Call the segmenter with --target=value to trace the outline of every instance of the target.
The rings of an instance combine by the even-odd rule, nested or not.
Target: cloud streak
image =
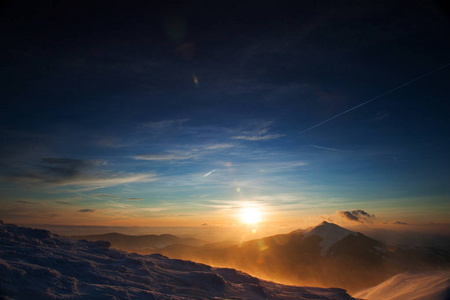
[[[138,155],[134,156],[134,159],[139,160],[158,161],[162,161],[181,160],[186,160],[192,158],[192,156],[188,155],[165,154],[141,154],[143,155]]]
[[[270,140],[277,139],[284,136],[284,134],[268,134],[269,130],[269,126],[272,124],[272,120],[267,122],[259,122],[249,125],[254,128],[250,130],[248,130],[240,131],[241,135],[235,135],[231,137],[233,139],[251,141],[265,141]]]
[[[269,135],[243,135],[230,137],[233,139],[243,140],[252,141],[265,141],[270,140],[277,139],[283,136],[285,136],[281,134],[273,134]]]
[[[336,152],[341,151],[339,150],[334,148],[321,146],[315,145],[308,145],[311,147],[323,150],[333,151]]]
[[[141,124],[142,129],[143,128],[147,128],[153,130],[158,130],[165,129],[176,126],[180,126],[189,121],[189,119],[175,119],[171,120],[165,120],[147,123]]]
[[[214,144],[216,145],[211,145],[204,148],[207,150],[219,150],[235,147],[235,145],[231,144]]]
[[[79,210],[78,211],[78,212],[85,213],[91,213],[96,211],[92,209],[81,209]]]
[[[19,173],[1,177],[2,181],[3,180],[22,185],[47,188],[70,187],[76,187],[76,189],[68,192],[81,191],[86,191],[125,184],[141,182],[149,182],[157,180],[156,175],[151,173],[145,174],[133,174],[106,172],[98,169],[98,167],[105,164],[103,161],[95,161],[81,160],[69,158],[43,158],[38,169],[24,171]]]

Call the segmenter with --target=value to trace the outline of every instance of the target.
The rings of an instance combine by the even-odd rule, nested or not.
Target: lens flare
[[[196,75],[194,75],[193,78],[194,83],[197,88],[199,85],[198,79]]]

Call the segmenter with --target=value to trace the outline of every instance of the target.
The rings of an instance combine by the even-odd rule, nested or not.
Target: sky
[[[324,219],[372,224],[450,223],[450,84],[450,16],[448,6],[442,1],[190,1],[183,2],[123,1],[41,1],[34,3],[2,0],[0,8],[1,69],[0,152],[0,219],[14,223],[127,226],[233,226],[240,223],[239,211],[247,206],[259,210],[261,223],[279,226],[298,226]]]

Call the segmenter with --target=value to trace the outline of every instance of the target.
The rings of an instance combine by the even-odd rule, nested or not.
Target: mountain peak
[[[334,225],[339,226],[337,225],[336,224],[325,221],[323,221],[323,222],[316,226],[317,228],[317,226],[326,225]]]
[[[318,228],[326,228],[330,229],[332,228],[335,230],[343,230],[351,232],[351,231],[336,224],[331,222],[324,221],[319,224],[315,226],[307,228],[306,231],[314,230]]]
[[[314,236],[318,236],[322,239],[319,245],[322,247],[322,255],[326,254],[329,248],[350,234],[355,235],[357,234],[354,232],[339,226],[339,225],[325,221],[324,221],[317,226],[308,228],[304,230],[297,230],[291,233],[298,234],[302,233],[304,237]]]

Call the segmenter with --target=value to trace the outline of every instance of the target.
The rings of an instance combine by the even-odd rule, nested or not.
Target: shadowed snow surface
[[[176,299],[337,299],[353,299],[343,289],[287,286],[261,280],[234,269],[214,268],[203,264],[168,258],[159,254],[141,255],[121,251],[109,248],[110,242],[71,241],[52,234],[48,231],[18,227],[11,225],[0,225],[0,299]]]

